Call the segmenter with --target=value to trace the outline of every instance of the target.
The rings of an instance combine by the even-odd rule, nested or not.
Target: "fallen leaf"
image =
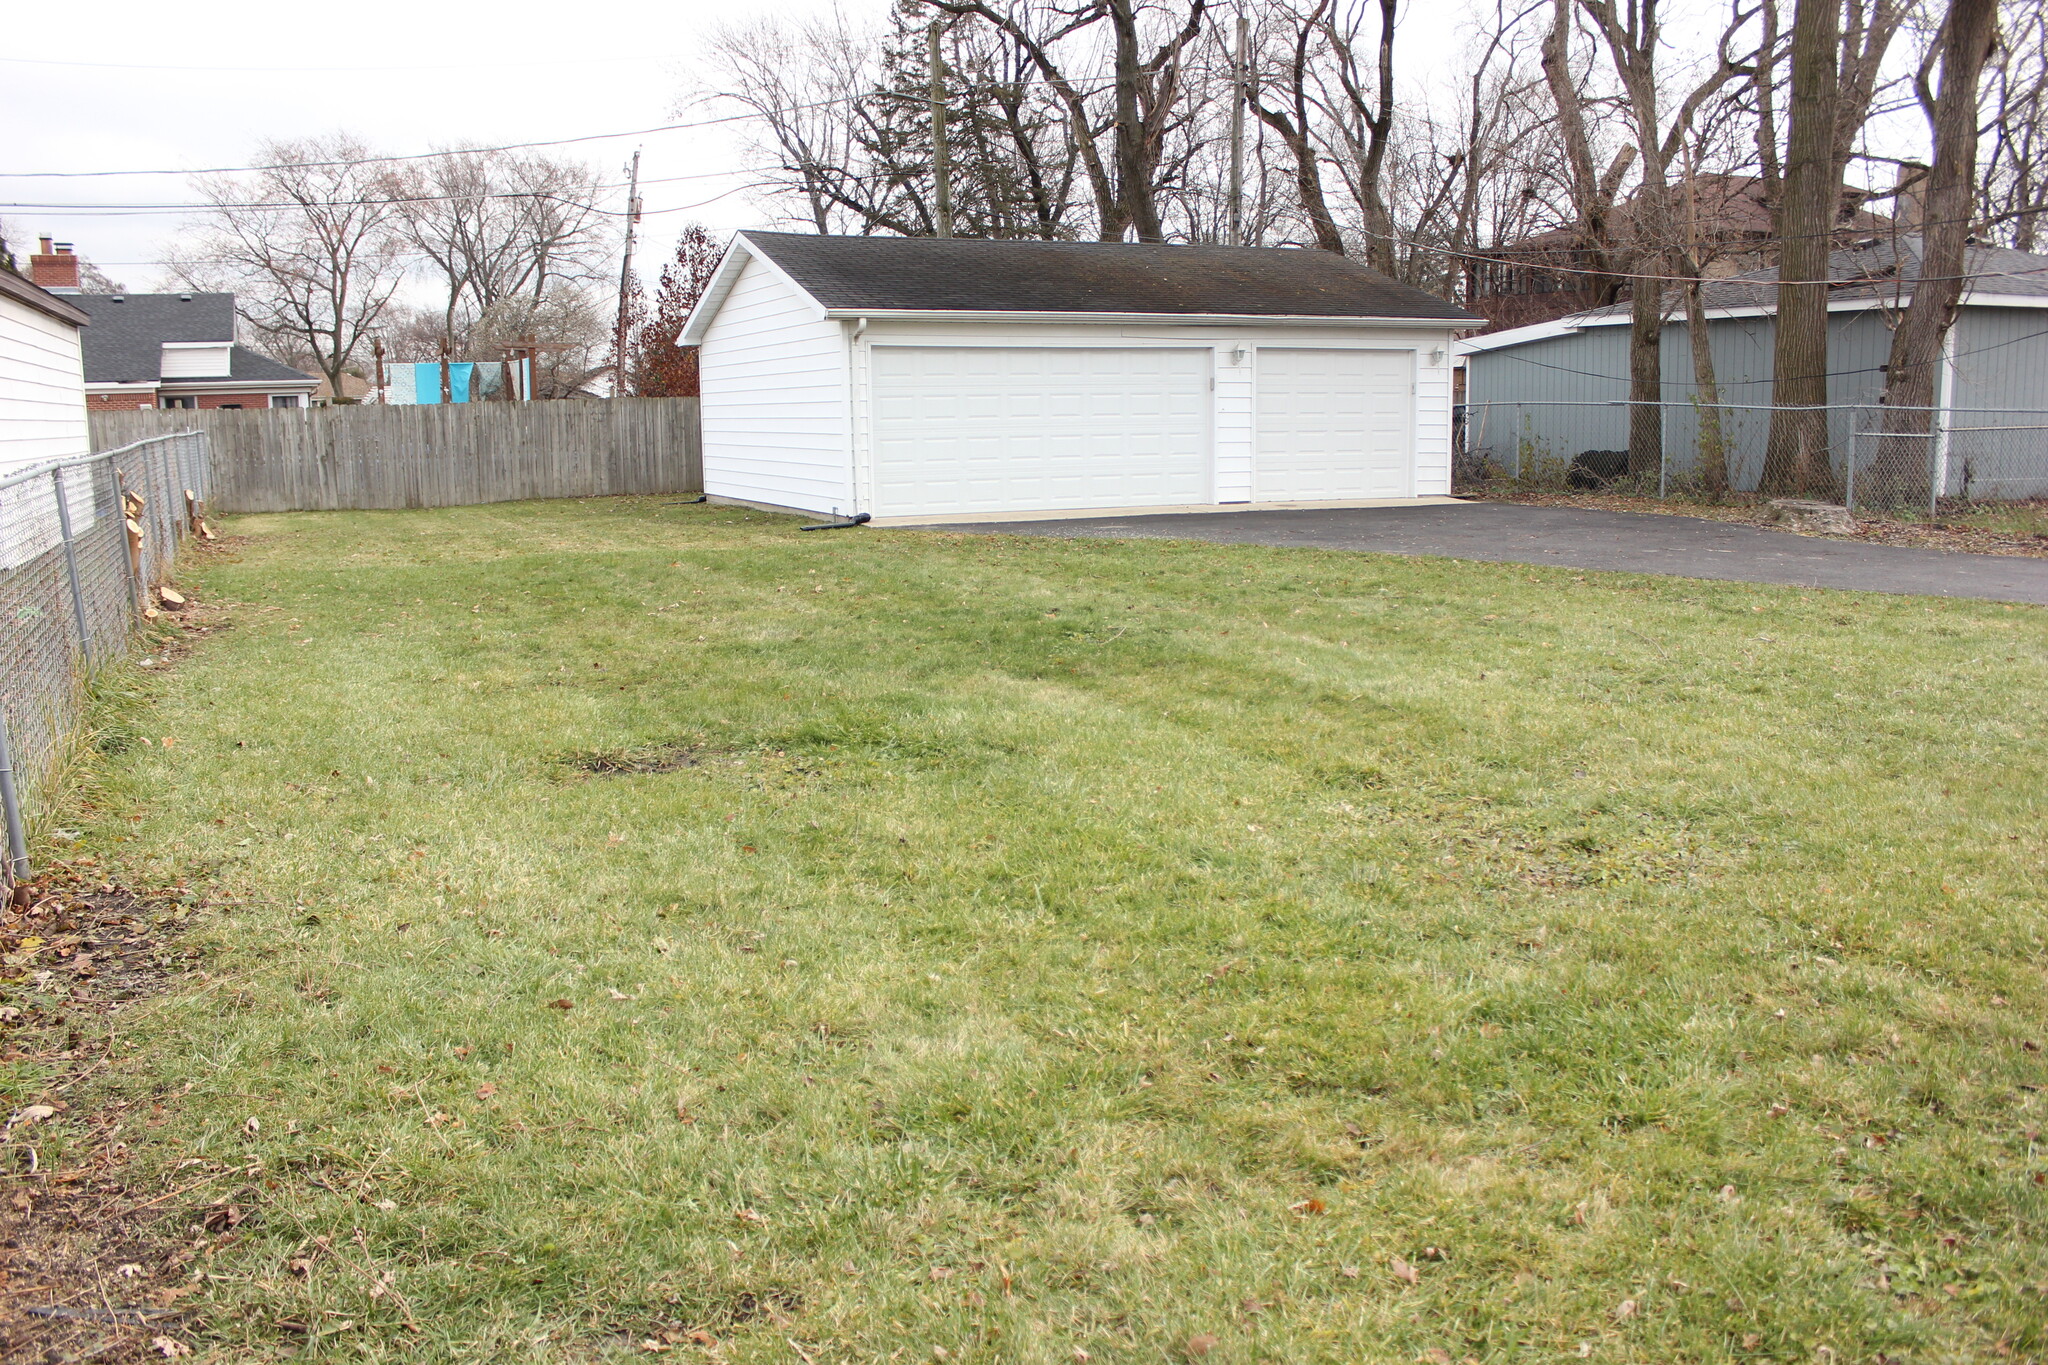
[[[1720,1190],[1718,1196],[1721,1202],[1728,1203],[1739,1202],[1740,1197],[1734,1185],[1724,1185]]]
[[[1637,1312],[1637,1304],[1635,1300],[1625,1299],[1615,1308],[1613,1315],[1617,1321],[1626,1321],[1634,1317]]]
[[[703,1346],[712,1346],[717,1344],[717,1340],[713,1334],[706,1330],[700,1328],[691,1330],[687,1335],[687,1339],[690,1343]]]
[[[7,1123],[10,1127],[16,1124],[28,1124],[52,1118],[58,1111],[53,1106],[46,1104],[37,1104],[27,1106],[17,1112]]]
[[[1779,1102],[1771,1105],[1767,1111],[1767,1117],[1772,1118],[1784,1117],[1789,1111],[1789,1105]]]
[[[1448,1350],[1439,1347],[1426,1350],[1418,1359],[1432,1365],[1453,1365],[1453,1357]]]
[[[736,1216],[740,1221],[755,1225],[765,1225],[766,1219],[756,1211],[749,1209],[741,1209],[736,1212]]]
[[[190,1355],[193,1351],[190,1346],[167,1336],[160,1335],[153,1338],[151,1344],[154,1349],[167,1358],[176,1358]]]
[[[243,1127],[245,1132],[252,1136],[259,1135],[261,1126],[259,1121],[256,1117],[252,1116],[245,1120]]]
[[[1326,1210],[1326,1205],[1319,1199],[1311,1198],[1288,1205],[1290,1211],[1303,1216],[1311,1216],[1323,1214]]]
[[[565,998],[552,1001],[545,1007],[567,1011],[573,1009],[573,1002]]]
[[[615,831],[609,834],[607,841],[608,844],[613,845],[623,844],[626,840],[626,836]]]
[[[1361,1276],[1361,1268],[1355,1265],[1340,1266],[1339,1273],[1342,1277],[1355,1280]]]
[[[1188,1338],[1183,1347],[1183,1354],[1190,1359],[1197,1359],[1205,1357],[1215,1350],[1220,1341],[1215,1335],[1205,1334],[1198,1334]]]
[[[1760,1347],[1763,1339],[1759,1334],[1750,1333],[1743,1336],[1741,1340],[1742,1348],[1746,1350],[1754,1350]]]
[[[487,1082],[477,1088],[475,1093],[479,1099],[489,1099],[497,1093],[497,1088],[494,1083]]]
[[[1419,1283],[1419,1271],[1403,1259],[1399,1257],[1393,1257],[1390,1263],[1390,1269],[1395,1278],[1411,1285]]]

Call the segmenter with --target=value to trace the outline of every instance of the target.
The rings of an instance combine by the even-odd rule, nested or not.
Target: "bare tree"
[[[1395,27],[1397,0],[1358,0],[1339,10],[1332,6],[1319,25],[1328,44],[1339,97],[1333,112],[1333,124],[1347,169],[1345,179],[1358,206],[1367,243],[1366,258],[1372,265],[1390,275],[1398,271],[1394,225],[1382,184],[1395,122]],[[1369,78],[1358,50],[1366,13],[1376,14],[1377,27]]]
[[[307,355],[337,393],[355,351],[389,306],[406,272],[394,233],[396,222],[386,181],[367,148],[346,134],[261,145],[257,158],[271,167],[242,176],[201,176],[195,189],[209,205],[171,265],[174,277],[191,288],[226,290],[236,295],[238,313],[262,341]]]
[[[592,167],[573,161],[517,152],[456,149],[408,164],[386,179],[397,229],[409,247],[431,264],[444,287],[443,334],[455,342],[494,303],[514,297],[542,298],[559,285],[581,286],[594,281],[610,259],[613,232],[598,204],[604,188]]]
[[[1932,464],[1930,449],[1939,355],[1964,289],[1975,186],[1980,81],[1997,36],[1997,0],[1951,0],[1935,41],[1916,77],[1916,90],[1932,131],[1933,157],[1928,176],[1918,266],[1906,312],[1893,334],[1884,394],[1886,439],[1879,443],[1879,462],[1894,487],[1911,487]]]
[[[1262,64],[1254,59],[1252,75],[1247,78],[1245,96],[1249,108],[1281,141],[1293,161],[1295,190],[1318,249],[1344,255],[1345,245],[1326,200],[1320,170],[1322,146],[1315,134],[1316,107],[1312,92],[1315,76],[1310,56],[1328,39],[1325,23],[1335,0],[1312,0],[1305,11],[1293,12],[1277,6],[1275,13],[1285,51],[1278,64],[1281,72],[1277,82],[1269,82],[1257,74]],[[1280,98],[1271,99],[1269,90]]]
[[[1660,466],[1663,457],[1661,340],[1664,326],[1663,283],[1671,268],[1670,169],[1694,133],[1696,121],[1707,104],[1745,70],[1747,59],[1734,56],[1733,45],[1754,14],[1734,0],[1708,70],[1675,101],[1668,100],[1667,82],[1658,65],[1663,36],[1657,0],[1578,0],[1602,41],[1623,92],[1623,107],[1630,123],[1639,179],[1631,205],[1632,265],[1630,359],[1630,470],[1638,472]]]
[[[2010,0],[2001,19],[2001,43],[1986,76],[1985,127],[1977,200],[1977,219],[1988,234],[2019,250],[2036,251],[2048,219],[2048,9],[2031,0]]]

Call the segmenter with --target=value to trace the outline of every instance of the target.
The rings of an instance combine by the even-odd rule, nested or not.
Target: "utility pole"
[[[637,193],[637,184],[641,153],[636,147],[629,168],[629,190],[615,337],[614,397],[623,396],[628,380],[627,345],[632,262],[635,229],[641,215],[641,202]]]
[[[373,336],[372,342],[377,400],[378,405],[388,405],[388,393],[384,360],[384,346],[380,336]]]
[[[1243,245],[1243,151],[1245,80],[1248,46],[1248,19],[1241,13],[1236,20],[1236,47],[1233,65],[1228,217],[1228,244],[1234,246]]]
[[[946,116],[944,79],[945,69],[941,46],[942,28],[940,20],[934,18],[928,27],[929,85],[933,147],[933,172],[935,185],[936,235],[941,238],[953,237],[953,215],[950,179],[950,163]]]

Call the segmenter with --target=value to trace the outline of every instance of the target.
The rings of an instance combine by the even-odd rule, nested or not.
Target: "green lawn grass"
[[[108,718],[82,845],[141,880],[177,880],[238,904],[194,919],[211,978],[126,1017],[115,1086],[176,1096],[123,1136],[171,1189],[179,1161],[258,1163],[238,1239],[200,1258],[207,1329],[223,1359],[578,1361],[646,1351],[725,1361],[1963,1361],[2048,1355],[2043,942],[2048,620],[2038,609],[1312,551],[863,531],[797,535],[792,519],[640,500],[236,519],[236,545],[186,577],[234,623]]]

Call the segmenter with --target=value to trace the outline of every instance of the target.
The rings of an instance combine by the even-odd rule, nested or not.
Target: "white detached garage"
[[[1451,441],[1450,345],[1457,332],[1483,324],[1459,308],[1333,254],[1304,250],[967,239],[841,237],[752,232],[738,234],[681,338],[699,347],[705,492],[717,499],[775,508],[889,519],[1057,513],[1252,503],[1339,503],[1448,494]]]

